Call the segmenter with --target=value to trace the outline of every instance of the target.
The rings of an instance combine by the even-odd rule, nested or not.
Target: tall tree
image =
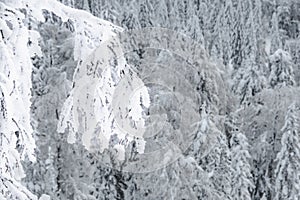
[[[231,186],[230,182],[232,173],[231,162],[231,154],[228,145],[226,136],[218,129],[212,119],[211,120],[212,116],[207,114],[205,110],[202,111],[202,119],[200,123],[200,129],[196,136],[194,143],[192,147],[192,152],[196,160],[201,168],[207,173],[214,186],[210,189],[216,193],[216,199],[232,199],[230,194],[231,190]]]
[[[231,195],[233,200],[240,200],[238,199],[250,200],[251,198],[251,193],[254,187],[253,181],[252,180],[251,167],[249,163],[251,157],[249,153],[249,145],[246,136],[240,132],[237,128],[233,133],[230,143],[231,143],[232,161],[233,174],[232,181],[232,188]]]
[[[283,134],[281,141],[282,146],[280,151],[277,156],[276,161],[278,162],[275,173],[276,178],[275,193],[275,198],[273,199],[280,200],[285,199],[289,200],[300,199],[300,155],[299,137],[300,139],[299,131],[300,127],[299,120],[300,120],[299,113],[299,106],[294,103],[288,109],[285,119],[285,123],[282,129]]]

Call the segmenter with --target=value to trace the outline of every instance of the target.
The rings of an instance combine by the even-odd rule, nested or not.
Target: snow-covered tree
[[[140,10],[138,14],[138,19],[140,22],[140,24],[141,28],[150,27],[153,25],[151,14],[153,14],[153,8],[150,2],[151,1],[146,0],[144,4],[140,4]]]
[[[24,24],[28,29],[32,29],[29,40],[23,40],[28,44],[31,55],[23,52],[24,56],[28,59],[32,57],[32,61],[34,68],[32,75],[32,95],[31,118],[37,142],[37,163],[26,163],[26,171],[27,177],[23,180],[28,189],[39,196],[45,193],[49,194],[52,198],[72,199],[73,198],[81,199],[96,188],[86,189],[90,183],[92,175],[87,173],[81,166],[89,166],[88,154],[82,145],[75,146],[67,145],[67,134],[59,134],[57,131],[57,126],[60,116],[61,108],[67,96],[71,86],[70,81],[72,80],[74,71],[78,61],[82,60],[103,40],[117,28],[106,22],[98,19],[87,13],[72,9],[53,1],[49,1],[33,9],[23,9],[22,12],[25,15]],[[65,165],[65,161],[69,158],[71,154],[74,154],[74,160]],[[72,165],[78,166],[78,171],[69,170]],[[77,178],[75,183],[70,180],[72,176]],[[24,2],[31,8],[33,2]],[[40,44],[42,51],[38,51],[37,44]],[[81,177],[82,173],[87,177],[88,181]],[[78,12],[85,17],[78,17]],[[17,45],[17,51],[22,50]],[[91,173],[97,170],[93,167]],[[69,191],[77,191],[75,194]],[[92,27],[91,24],[98,24]],[[28,145],[30,144],[30,140],[28,140]],[[27,77],[31,77],[30,73]]]
[[[254,96],[258,93],[262,91],[266,86],[266,78],[263,71],[262,67],[255,64],[252,61],[248,60],[249,61],[249,65],[245,67],[241,67],[236,73],[233,80],[232,84],[232,88],[234,92],[240,96],[240,103],[246,103]]]
[[[231,194],[230,196],[231,188],[231,177],[232,173],[231,162],[231,154],[228,145],[226,136],[217,128],[215,124],[212,120],[212,116],[207,114],[205,110],[205,106],[203,106],[202,115],[202,119],[199,125],[199,131],[196,135],[193,144],[191,148],[191,153],[195,158],[199,165],[208,175],[212,184],[211,190],[215,193],[217,199],[231,199]]]
[[[243,2],[237,1],[232,5],[236,6],[237,11],[234,17],[235,20],[233,29],[234,29],[232,44],[233,44],[233,51],[232,60],[230,64],[233,66],[232,77],[233,80],[232,85],[232,89],[234,93],[240,96],[240,103],[247,103],[251,97],[262,91],[262,89],[266,87],[266,79],[265,74],[267,69],[266,66],[266,54],[264,54],[263,49],[261,43],[263,37],[258,33],[261,33],[260,17],[258,16],[262,15],[261,9],[261,3],[258,1],[247,1]]]
[[[231,196],[233,200],[237,200],[241,199],[250,200],[251,198],[251,193],[254,187],[253,181],[252,180],[251,167],[249,163],[251,158],[251,157],[248,150],[249,146],[246,136],[237,130],[235,130],[232,135],[230,143],[231,143],[232,161],[233,176],[232,179],[232,187]]]
[[[274,51],[279,48],[282,48],[283,46],[281,38],[281,34],[278,25],[279,27],[278,16],[277,9],[272,13],[271,22],[271,28],[272,32],[271,37],[271,41],[270,47],[269,47],[272,52],[272,50]]]
[[[208,174],[199,166],[197,162],[193,157],[187,156],[181,156],[178,160],[163,168],[150,172],[139,174],[135,174],[130,178],[134,181],[128,180],[128,189],[125,190],[125,199],[129,198],[138,199],[168,198],[169,199],[200,199],[204,198],[211,199],[215,199],[219,196],[214,189],[212,183]]]
[[[0,129],[0,199],[14,199],[35,200],[38,198],[33,194],[21,183],[21,179],[25,177],[25,173],[21,161],[28,160],[31,162],[35,162],[34,148],[35,150],[35,143],[32,135],[33,131],[30,118],[31,95],[30,91],[31,87],[31,83],[30,79],[33,65],[29,59],[33,52],[31,48],[27,46],[27,42],[31,39],[33,47],[37,42],[34,36],[35,32],[30,32],[23,23],[24,17],[19,10],[0,2],[0,29],[2,35],[0,41]]]
[[[299,116],[299,106],[294,102],[288,109],[285,119],[285,123],[281,131],[283,132],[281,143],[281,149],[277,156],[276,160],[277,162],[277,166],[275,172],[276,181],[275,188],[275,195],[274,199],[278,200],[285,199],[292,200],[300,198],[300,163],[299,130],[300,126],[299,121],[300,117]]]
[[[66,28],[59,17],[44,10],[44,14],[47,22],[39,24],[39,31],[41,38],[40,44],[43,55],[42,57],[33,57],[34,67],[32,78],[33,87],[32,110],[33,121],[36,120],[35,134],[38,146],[37,151],[38,162],[28,168],[28,173],[32,174],[27,179],[29,188],[35,193],[40,195],[46,193],[53,197],[59,194],[59,181],[60,165],[58,159],[60,159],[63,149],[61,143],[64,141],[62,135],[58,134],[56,130],[60,111],[64,101],[67,96],[70,85],[66,75],[74,70],[76,64],[73,59],[71,50],[73,47],[72,33]]]
[[[246,135],[249,140],[250,147],[249,150],[253,161],[251,167],[255,187],[252,193],[252,198],[259,199],[265,194],[266,198],[273,198],[273,186],[275,183],[275,177],[274,172],[276,167],[275,158],[281,147],[280,140],[282,134],[280,130],[284,124],[284,118],[286,110],[291,103],[299,98],[298,92],[299,88],[287,87],[282,87],[275,90],[271,89],[266,89],[257,95],[250,101],[254,102],[249,106],[238,109],[239,129]]]
[[[295,84],[292,59],[288,52],[278,49],[275,53],[270,56],[270,74],[268,79],[269,83],[272,88],[284,86],[291,86],[295,85]]]

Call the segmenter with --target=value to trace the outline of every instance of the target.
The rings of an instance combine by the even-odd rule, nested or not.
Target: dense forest
[[[0,0],[0,199],[33,200],[65,199],[84,200],[120,199],[229,200],[300,200],[300,2],[296,0],[59,0]]]

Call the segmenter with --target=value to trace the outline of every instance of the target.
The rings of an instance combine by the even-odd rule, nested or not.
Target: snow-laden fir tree
[[[213,121],[211,114],[207,114],[205,110],[205,106],[202,106],[202,119],[199,125],[199,130],[195,137],[191,150],[193,155],[201,168],[207,173],[212,185],[210,190],[215,193],[215,199],[231,199],[231,177],[233,172],[231,165],[231,154],[227,143],[227,139],[224,133],[221,132]]]
[[[291,86],[295,85],[294,75],[293,68],[293,64],[292,59],[289,53],[283,50],[279,49],[278,48],[270,57],[270,74],[268,80],[270,87],[274,88],[284,86]]]
[[[299,111],[299,105],[293,103],[288,109],[285,119],[285,123],[282,129],[283,134],[281,141],[281,149],[276,158],[277,164],[276,168],[275,173],[276,180],[274,189],[275,195],[275,200],[294,200],[300,198],[300,145],[299,147],[300,139],[300,132],[299,134],[300,127],[299,120],[300,122]]]
[[[230,64],[233,66],[232,77],[232,91],[240,97],[240,103],[247,103],[252,96],[254,96],[261,91],[266,87],[266,79],[265,75],[266,71],[266,55],[264,54],[263,45],[261,44],[263,39],[260,33],[261,33],[262,29],[260,24],[261,22],[259,19],[262,14],[261,9],[261,3],[257,1],[233,1],[236,8],[238,12],[234,12],[233,32],[232,39],[233,49],[232,60]]]
[[[246,66],[238,69],[233,80],[232,87],[233,91],[238,95],[239,95],[240,103],[246,103],[254,96],[258,93],[262,91],[266,86],[266,78],[263,71],[262,66],[259,66],[254,63],[249,59]]]
[[[233,200],[241,200],[239,199],[247,200],[251,200],[251,193],[254,187],[254,185],[252,180],[251,167],[249,163],[251,158],[250,154],[249,153],[249,145],[246,136],[243,134],[237,129],[233,131],[233,134],[230,143],[231,143],[232,161],[231,160],[232,166],[233,174],[231,182],[232,182],[232,187],[231,196]]]

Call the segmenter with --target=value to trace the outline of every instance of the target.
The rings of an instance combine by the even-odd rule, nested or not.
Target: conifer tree
[[[253,181],[252,180],[251,167],[249,163],[251,157],[248,150],[249,146],[246,136],[237,130],[234,130],[230,143],[231,143],[232,161],[233,174],[232,181],[232,189],[231,193],[232,197],[233,200],[240,200],[238,199],[250,200],[251,198],[251,192],[254,187]]]
[[[280,49],[278,49],[274,54],[270,56],[270,66],[269,85],[273,88],[285,86],[291,86],[295,85],[295,84],[292,59],[289,53]]]
[[[300,145],[299,147],[300,140],[300,136],[299,132],[300,128],[299,123],[299,106],[294,103],[288,109],[285,119],[285,123],[282,129],[283,134],[281,141],[281,149],[277,156],[276,160],[277,162],[277,166],[275,172],[276,181],[275,188],[275,198],[273,199],[280,200],[284,200],[282,199],[291,200],[300,199]]]

